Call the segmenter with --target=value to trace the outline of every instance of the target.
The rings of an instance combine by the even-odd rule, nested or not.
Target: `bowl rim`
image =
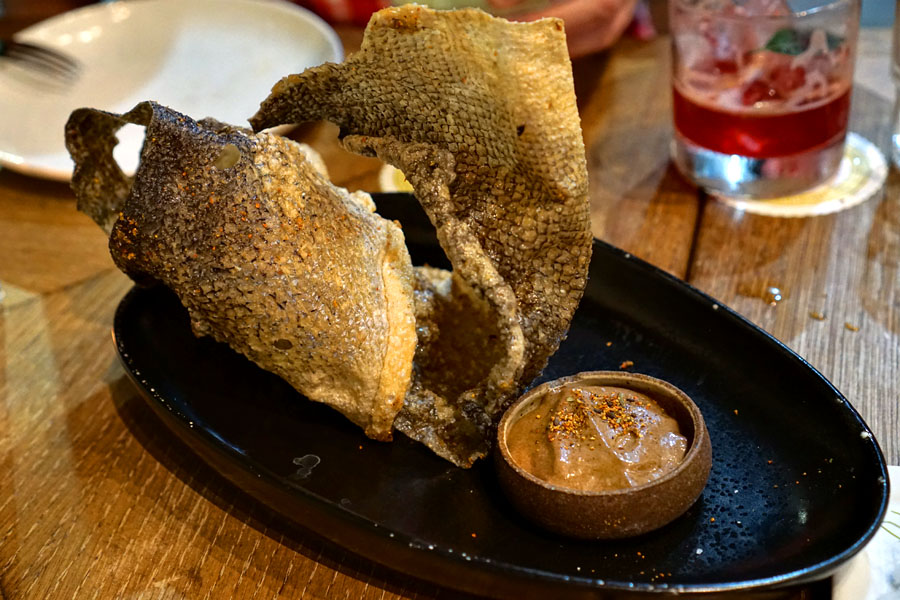
[[[622,496],[654,488],[680,476],[700,457],[703,444],[698,442],[705,437],[707,446],[711,443],[701,411],[689,396],[679,388],[668,382],[645,374],[616,371],[584,371],[545,382],[529,390],[509,406],[498,424],[496,440],[498,452],[505,464],[511,468],[518,476],[551,492],[558,492],[569,496],[606,498]],[[521,407],[539,397],[550,388],[559,387],[573,381],[588,378],[630,380],[644,383],[662,390],[678,400],[688,409],[694,430],[690,448],[676,468],[661,477],[637,486],[604,490],[580,490],[552,484],[525,470],[514,461],[509,453],[506,437],[507,430],[515,413],[521,412]]]

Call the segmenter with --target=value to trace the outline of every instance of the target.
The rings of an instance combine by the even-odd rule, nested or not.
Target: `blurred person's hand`
[[[561,0],[542,10],[520,14],[512,14],[510,18],[529,21],[547,17],[561,18],[564,22],[570,56],[575,57],[583,56],[609,47],[622,35],[632,22],[639,0]],[[500,9],[514,9],[522,0],[489,0],[491,5]]]
[[[535,0],[487,0],[488,4],[509,19],[531,21],[547,17],[559,17],[564,21],[570,57],[574,58],[601,50],[611,45],[630,27],[631,34],[640,39],[650,39],[655,33],[646,0],[550,0],[550,7],[530,12],[527,7],[536,5]],[[363,27],[373,12],[391,5],[391,0],[293,0],[301,5],[311,9],[331,23],[354,23]],[[464,6],[470,3],[465,0],[449,3],[443,1],[442,5]],[[395,0],[392,4],[400,4],[413,0]]]

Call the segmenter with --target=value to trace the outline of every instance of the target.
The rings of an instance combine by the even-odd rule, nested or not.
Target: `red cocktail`
[[[700,185],[715,192],[750,197],[767,197],[795,192],[818,184],[836,171],[842,155],[850,107],[852,71],[858,25],[858,0],[844,0],[802,11],[779,0],[669,0],[673,40],[673,106],[675,133],[673,157],[681,172]]]

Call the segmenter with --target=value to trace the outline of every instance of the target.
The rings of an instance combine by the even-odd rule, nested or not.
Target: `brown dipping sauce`
[[[549,390],[510,426],[507,433],[507,447],[514,462],[522,469],[550,484],[582,491],[606,491],[638,486],[656,479],[675,469],[687,453],[687,439],[680,433],[679,424],[648,396],[625,388],[605,386],[563,387]]]

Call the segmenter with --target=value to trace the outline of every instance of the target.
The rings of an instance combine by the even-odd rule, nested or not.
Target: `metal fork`
[[[21,42],[5,39],[0,39],[0,61],[5,60],[13,61],[24,68],[64,83],[71,83],[77,77],[80,66],[77,60],[52,48],[28,42]]]

